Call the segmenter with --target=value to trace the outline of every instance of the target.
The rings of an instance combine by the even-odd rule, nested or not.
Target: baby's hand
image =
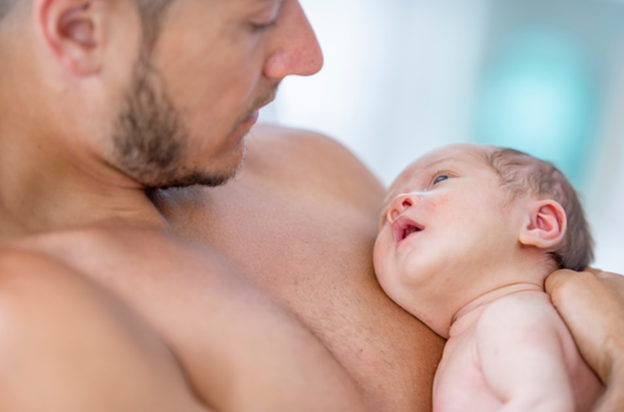
[[[551,295],[553,303],[561,315],[571,332],[583,357],[607,387],[605,395],[595,408],[594,412],[612,412],[621,411],[624,407],[624,276],[588,268],[583,272],[575,272],[568,270],[557,271],[546,279],[546,290]]]

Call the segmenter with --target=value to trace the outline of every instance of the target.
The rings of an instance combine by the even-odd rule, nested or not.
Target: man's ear
[[[539,248],[546,249],[553,247],[561,241],[565,233],[567,223],[566,214],[562,206],[557,202],[553,200],[542,200],[538,201],[531,201],[526,209],[527,215],[526,224],[522,229],[519,236],[520,243],[526,246],[534,246]]]
[[[34,0],[34,11],[38,26],[38,31],[45,43],[63,66],[76,75],[90,75],[98,72],[102,64],[102,54],[103,26],[102,22],[103,8],[100,0]]]

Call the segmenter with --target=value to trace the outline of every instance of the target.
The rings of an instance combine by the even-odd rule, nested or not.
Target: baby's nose
[[[417,196],[411,193],[406,193],[400,195],[395,198],[391,204],[387,214],[387,221],[391,224],[395,221],[402,212],[416,204]]]

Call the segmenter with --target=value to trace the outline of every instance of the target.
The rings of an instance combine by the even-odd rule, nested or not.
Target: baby
[[[433,412],[544,411],[590,411],[604,389],[600,381],[583,361],[568,330],[543,289],[544,279],[557,268],[581,270],[592,260],[592,239],[577,196],[566,178],[550,164],[513,150],[473,145],[454,145],[431,153],[413,163],[391,186],[384,207],[374,254],[376,272],[381,286],[392,299],[448,341],[434,381]]]

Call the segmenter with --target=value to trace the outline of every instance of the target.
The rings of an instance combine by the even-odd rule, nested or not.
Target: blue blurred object
[[[588,151],[595,131],[598,98],[596,77],[588,63],[588,58],[579,44],[566,33],[530,26],[510,35],[502,48],[503,52],[494,57],[491,66],[486,69],[476,118],[477,126],[476,142],[513,148],[552,162],[563,171],[577,187],[582,187]]]

